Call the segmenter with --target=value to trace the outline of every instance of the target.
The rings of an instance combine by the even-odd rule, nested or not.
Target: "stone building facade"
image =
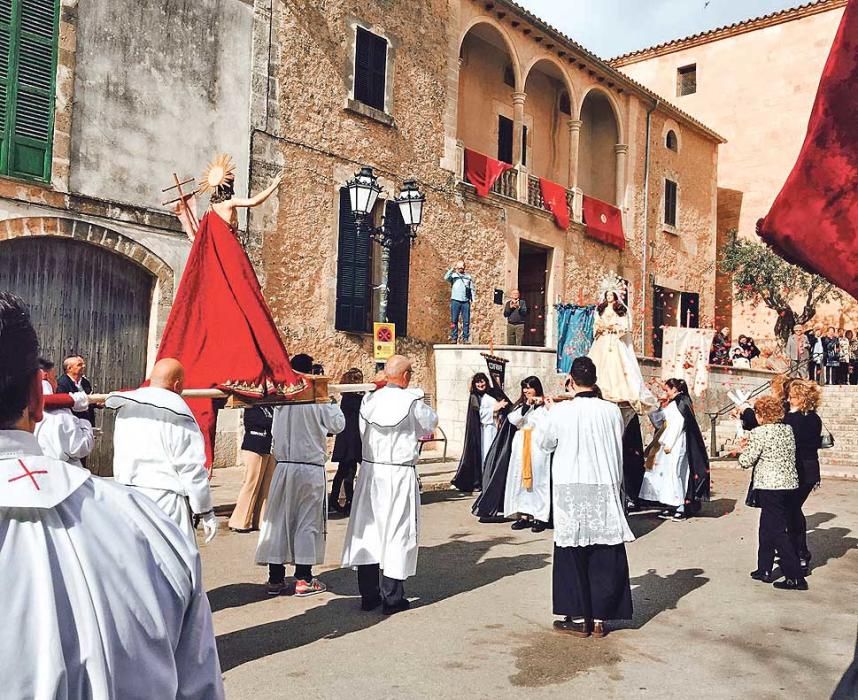
[[[313,352],[333,375],[353,365],[371,370],[371,334],[337,330],[338,278],[341,268],[341,189],[361,164],[373,166],[385,189],[382,198],[392,198],[401,180],[414,175],[427,196],[423,223],[410,256],[407,285],[407,330],[399,332],[399,349],[415,358],[418,380],[429,388],[433,383],[432,345],[446,342],[449,330],[449,288],[442,276],[457,258],[464,257],[477,285],[470,340],[483,345],[503,343],[505,323],[491,292],[532,285],[538,307],[529,324],[530,344],[550,347],[555,341],[554,303],[594,300],[600,277],[616,271],[630,282],[638,352],[653,352],[653,306],[678,306],[681,294],[699,294],[699,321],[713,317],[717,153],[722,140],[716,133],[626,77],[512,2],[435,0],[414,4],[336,0],[323,3],[307,1],[279,7],[276,23],[279,59],[277,98],[269,108],[271,129],[254,140],[269,161],[282,160],[286,173],[275,220],[261,231],[261,270],[266,281],[265,292],[290,350]],[[510,122],[512,169],[503,175],[487,198],[478,197],[462,175],[465,148],[499,158],[503,117]],[[386,45],[384,88],[374,108],[356,98],[356,42],[368,32]],[[580,211],[585,194],[620,208],[626,240],[623,252],[587,235]],[[573,218],[568,230],[557,228],[539,193],[539,176],[567,188]],[[675,226],[664,223],[666,178],[679,185]],[[375,301],[367,306],[366,331],[372,318]],[[375,267],[379,256],[377,248],[367,253]]]
[[[681,107],[726,137],[727,143],[720,148],[718,175],[718,231],[719,247],[726,243],[730,230],[737,229],[741,237],[754,238],[757,219],[765,216],[791,170],[802,145],[820,77],[847,0],[822,0],[635,52],[612,60],[611,65]],[[734,335],[750,333],[759,339],[773,337],[775,312],[732,303],[733,291],[729,277],[719,275],[717,296],[718,324],[732,326]],[[852,302],[821,307],[816,320],[848,327],[858,322],[858,307]]]

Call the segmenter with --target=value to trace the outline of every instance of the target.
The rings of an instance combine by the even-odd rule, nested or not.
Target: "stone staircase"
[[[823,398],[819,413],[826,427],[834,436],[835,444],[833,448],[820,450],[820,459],[823,475],[858,479],[858,386],[825,386],[823,390]]]

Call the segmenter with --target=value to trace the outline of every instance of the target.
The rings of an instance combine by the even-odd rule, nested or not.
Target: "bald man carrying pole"
[[[385,368],[386,386],[365,396],[362,402],[359,421],[362,440],[363,457],[355,488],[342,561],[343,567],[356,567],[363,610],[370,611],[382,604],[385,615],[408,609],[403,581],[416,573],[418,541],[420,496],[416,468],[420,437],[430,433],[437,426],[438,416],[424,401],[422,390],[408,388],[412,373],[411,360],[395,354],[387,362]]]
[[[132,391],[111,393],[104,405],[117,411],[114,433],[114,480],[135,488],[152,499],[179,527],[195,548],[196,542],[192,521],[192,512],[202,517],[206,544],[217,534],[217,526],[209,484],[203,437],[190,409],[181,397],[184,381],[184,369],[176,359],[164,358],[156,363],[151,374],[149,386]]]

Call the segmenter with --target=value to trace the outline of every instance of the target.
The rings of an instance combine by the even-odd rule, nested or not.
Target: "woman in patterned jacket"
[[[745,469],[753,467],[752,487],[756,493],[761,510],[759,526],[758,568],[750,574],[753,579],[771,584],[775,579],[772,572],[776,550],[780,556],[780,566],[786,580],[773,582],[774,587],[787,590],[807,590],[808,586],[802,573],[798,556],[787,532],[789,515],[795,492],[799,485],[796,464],[796,451],[794,435],[791,427],[782,423],[784,416],[784,408],[781,399],[773,396],[766,396],[755,401],[754,410],[759,425],[751,431],[747,447],[739,457],[740,466]]]

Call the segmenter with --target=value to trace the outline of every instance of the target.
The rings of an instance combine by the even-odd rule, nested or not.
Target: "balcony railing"
[[[517,187],[518,171],[514,168],[510,168],[503,173],[498,178],[493,185],[491,189],[493,193],[513,199],[518,199]]]
[[[491,189],[492,193],[532,206],[544,211],[548,211],[543,200],[539,177],[529,174],[524,166],[517,166],[507,170],[496,180]],[[582,214],[583,192],[579,188],[567,189],[567,200],[569,207],[571,220],[577,223],[583,223]],[[464,172],[464,144],[458,140],[457,145],[456,162],[457,174],[459,181],[466,182]]]

